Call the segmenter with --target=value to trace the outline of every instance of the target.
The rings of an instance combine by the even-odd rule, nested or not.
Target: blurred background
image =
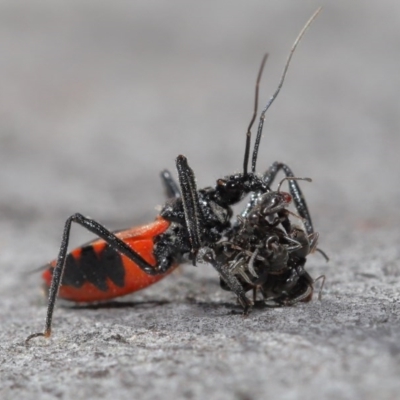
[[[0,0],[0,278],[1,309],[0,356],[7,361],[0,371],[11,383],[6,387],[26,390],[26,399],[36,389],[60,396],[59,380],[65,379],[64,390],[76,399],[105,387],[128,388],[125,398],[131,398],[132,382],[144,391],[136,398],[155,398],[139,375],[153,369],[156,377],[165,376],[165,384],[184,389],[191,371],[205,370],[202,379],[212,382],[208,386],[195,376],[194,384],[213,389],[215,373],[220,373],[220,360],[228,360],[221,368],[227,372],[225,392],[254,380],[259,394],[284,392],[290,384],[306,385],[303,398],[313,398],[311,394],[330,393],[332,398],[382,398],[382,388],[398,395],[399,347],[398,290],[399,286],[400,196],[399,173],[400,5],[398,1],[297,0],[188,2],[181,0],[100,1]],[[322,247],[332,258],[328,266],[317,256],[308,263],[314,276],[327,273],[325,301],[259,314],[242,322],[227,314],[235,300],[218,288],[218,279],[212,268],[187,268],[179,278],[172,276],[134,299],[165,300],[171,303],[140,312],[129,310],[57,310],[57,338],[77,334],[47,347],[32,347],[28,353],[21,340],[42,325],[46,308],[40,302],[38,274],[26,274],[56,256],[65,219],[76,211],[90,216],[114,230],[152,221],[164,199],[159,173],[165,167],[174,172],[176,155],[187,155],[200,187],[214,184],[216,179],[242,169],[246,128],[252,116],[255,79],[264,52],[270,53],[261,84],[260,108],[276,89],[292,43],[310,16],[321,4],[324,10],[310,28],[295,53],[283,89],[267,115],[257,168],[262,173],[273,161],[285,161],[297,175],[313,177],[313,183],[302,183]],[[106,379],[86,387],[87,368],[97,371],[100,360],[90,346],[98,339],[100,352],[110,354],[102,363],[114,363],[114,351],[128,351],[120,342],[110,353],[103,349],[110,333],[135,338],[139,328],[151,339],[146,351],[133,339],[128,366],[135,372],[126,376],[126,385]],[[193,340],[208,356],[193,359],[184,352],[175,360],[182,332],[190,332],[197,327],[196,339],[188,338],[188,350]],[[173,338],[152,352],[154,323]],[[73,228],[71,246],[92,238],[82,228]],[[143,370],[134,370],[138,351],[149,362]],[[170,378],[169,371],[177,369],[183,378]],[[222,337],[206,336],[223,329]],[[89,325],[93,339],[85,337]],[[158,379],[153,386],[163,392]],[[243,366],[248,373],[234,369]],[[237,395],[240,400],[253,398]]]
[[[289,50],[297,34],[317,6],[325,7],[310,29],[296,52],[283,90],[267,116],[258,165],[260,172],[276,160],[287,162],[299,176],[311,176],[315,182],[305,188],[315,220],[329,220],[334,214],[346,224],[376,219],[390,223],[400,200],[398,179],[400,141],[398,120],[400,5],[395,1],[252,1],[248,2],[122,1],[2,1],[0,5],[0,183],[0,220],[26,228],[37,221],[49,220],[57,234],[65,217],[77,210],[114,226],[127,226],[152,219],[155,206],[164,202],[158,174],[162,168],[174,169],[174,158],[185,153],[196,173],[199,187],[212,184],[216,178],[241,169],[244,147],[244,135],[252,112],[255,77],[264,51],[270,53],[261,86],[260,103],[264,104],[276,87]]]

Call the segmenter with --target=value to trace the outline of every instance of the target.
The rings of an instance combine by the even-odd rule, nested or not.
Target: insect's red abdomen
[[[170,268],[167,273],[153,276],[146,274],[132,261],[112,249],[101,239],[75,249],[68,254],[61,286],[59,292],[59,297],[76,302],[92,302],[110,299],[142,289],[158,281],[163,278],[177,266]],[[153,255],[154,239],[168,228],[171,223],[164,219],[160,218],[150,224],[118,232],[116,235],[126,243],[150,264],[156,267],[156,261]],[[54,259],[42,275],[46,285],[50,287],[53,269],[57,263]]]

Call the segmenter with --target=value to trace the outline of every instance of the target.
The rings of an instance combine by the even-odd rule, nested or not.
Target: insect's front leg
[[[248,315],[251,309],[253,304],[247,297],[244,289],[237,278],[229,271],[229,266],[225,259],[220,257],[216,256],[214,251],[210,249],[205,249],[202,255],[202,260],[212,265],[216,269],[220,276],[229,288],[237,297],[239,302],[243,308],[243,315]]]
[[[188,164],[186,157],[181,155],[176,158],[176,164],[181,192],[183,206],[186,226],[188,234],[188,238],[191,245],[191,256],[193,265],[195,265],[198,252],[203,245],[202,236],[202,232],[204,231],[205,221],[201,209],[197,187],[195,180],[195,176],[193,171]]]
[[[314,230],[310,214],[307,206],[306,201],[302,192],[299,185],[296,180],[289,180],[289,189],[298,213],[304,220],[304,224],[308,235],[312,234]],[[271,186],[279,171],[281,170],[285,173],[286,177],[293,177],[295,176],[290,168],[286,164],[278,162],[274,162],[270,168],[263,175],[265,183],[269,187]]]
[[[62,239],[56,265],[54,269],[49,293],[47,313],[44,332],[36,333],[29,336],[26,340],[26,343],[33,338],[40,336],[49,337],[51,334],[52,319],[57,296],[60,286],[66,262],[67,252],[72,222],[79,224],[102,239],[114,250],[124,255],[132,261],[142,270],[148,275],[157,275],[165,273],[172,265],[162,268],[157,268],[151,265],[127,244],[99,223],[78,213],[76,213],[67,219],[65,223]]]

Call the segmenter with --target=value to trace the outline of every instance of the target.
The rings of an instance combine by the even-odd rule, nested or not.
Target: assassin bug
[[[52,320],[57,294],[69,300],[80,302],[88,302],[108,299],[141,289],[161,279],[181,262],[189,258],[195,266],[198,259],[209,260],[229,287],[237,296],[246,314],[252,305],[239,281],[217,263],[213,263],[207,253],[202,255],[201,249],[212,249],[232,228],[231,220],[233,213],[231,207],[239,202],[248,194],[253,194],[244,214],[251,210],[260,194],[270,192],[270,186],[281,169],[289,178],[294,176],[289,167],[281,163],[276,163],[263,175],[256,174],[256,165],[259,146],[266,112],[280,92],[294,51],[305,32],[320,10],[319,8],[302,29],[292,47],[277,89],[266,105],[261,114],[251,162],[251,173],[248,169],[251,137],[251,129],[257,115],[259,83],[267,55],[263,59],[256,82],[255,106],[253,116],[247,129],[243,171],[218,180],[215,186],[197,190],[194,173],[183,154],[177,157],[176,161],[179,183],[178,185],[167,170],[163,171],[161,176],[169,198],[155,221],[148,225],[115,233],[111,232],[99,223],[80,214],[75,214],[68,218],[65,224],[60,248],[57,260],[50,263],[43,275],[46,284],[50,286],[46,321],[44,331],[30,335],[26,341],[39,336],[49,337],[51,333]],[[290,195],[286,193],[286,199],[293,198],[298,214],[303,218],[308,236],[314,233],[309,212],[305,200],[296,180],[289,180]],[[79,224],[100,238],[67,254],[67,250],[72,222]]]

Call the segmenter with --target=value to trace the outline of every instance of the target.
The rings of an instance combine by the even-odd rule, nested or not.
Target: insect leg
[[[201,235],[204,225],[203,214],[202,216],[194,172],[189,166],[186,157],[179,155],[176,160],[176,164],[178,172],[179,182],[182,194],[182,199],[185,217],[186,227],[188,232],[190,244],[192,248],[191,255],[193,262],[195,266],[197,253],[202,246],[202,240]]]
[[[322,298],[322,292],[325,282],[326,278],[325,275],[322,275],[318,277],[314,280],[314,284],[315,283],[319,280],[321,280],[322,281],[319,289],[318,296],[318,300],[321,300]]]
[[[53,271],[53,275],[49,293],[48,306],[44,332],[30,335],[26,340],[26,342],[35,337],[41,336],[48,337],[51,335],[52,318],[57,295],[60,287],[62,277],[64,270],[72,222],[77,223],[98,236],[106,242],[112,248],[127,257],[138,265],[147,275],[157,275],[166,272],[167,268],[161,269],[157,269],[147,262],[136,252],[132,248],[103,226],[94,220],[87,218],[77,212],[66,220],[65,224],[62,239],[56,265]]]
[[[162,180],[166,195],[168,199],[173,198],[179,198],[181,197],[181,193],[178,185],[171,174],[167,169],[164,169],[160,174]]]
[[[211,250],[206,252],[203,256],[203,260],[209,263],[216,269],[223,281],[224,281],[231,291],[235,293],[240,303],[243,308],[243,314],[247,316],[252,306],[252,302],[248,299],[242,286],[238,280],[234,275],[229,272],[229,266],[222,260],[218,260],[215,256]]]
[[[289,180],[289,189],[293,199],[296,208],[298,213],[304,220],[304,224],[308,235],[312,234],[314,231],[310,214],[304,197],[299,185],[296,180]],[[278,162],[274,162],[270,168],[266,172],[263,177],[266,184],[270,187],[279,171],[282,170],[287,177],[295,177],[292,171],[286,164]]]

